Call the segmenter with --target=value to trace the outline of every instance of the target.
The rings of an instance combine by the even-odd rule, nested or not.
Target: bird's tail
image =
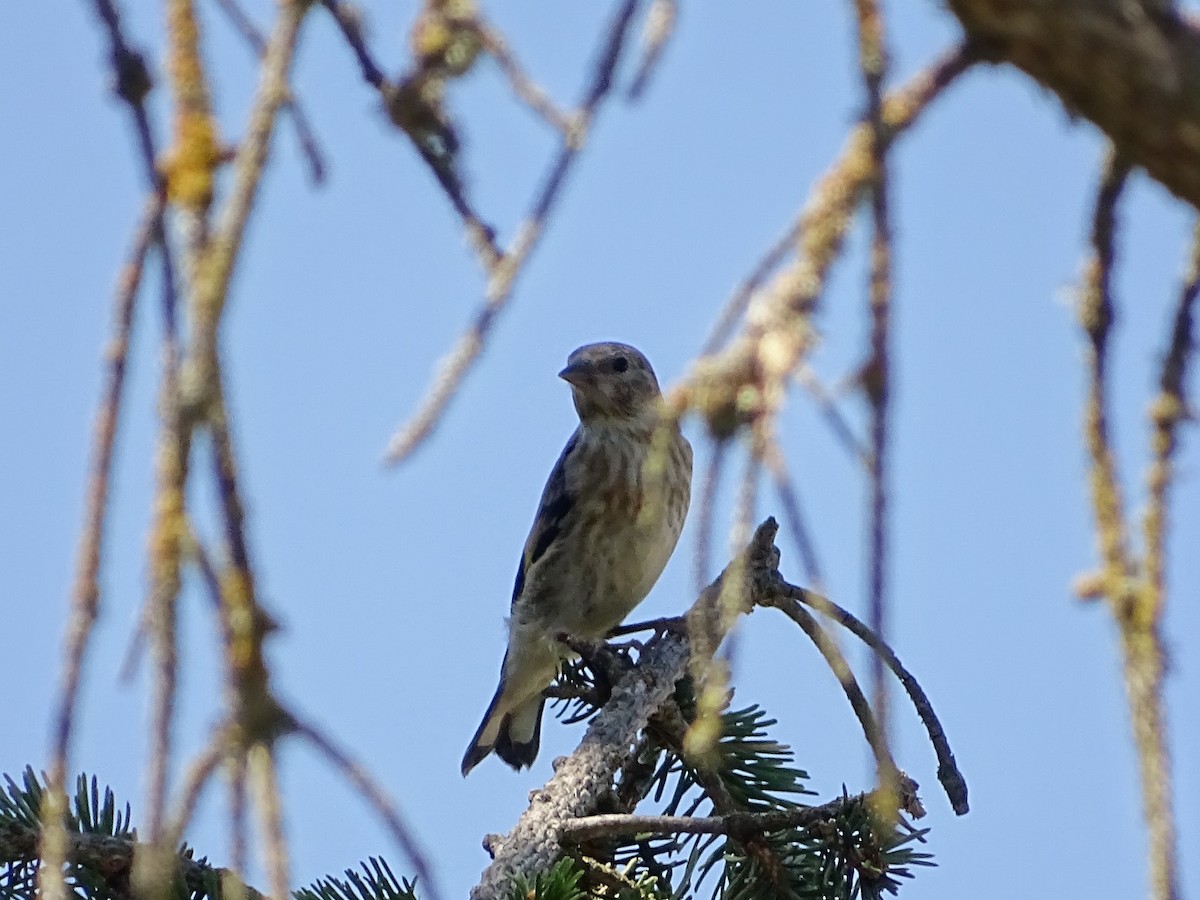
[[[502,702],[506,686],[502,680],[462,760],[461,770],[464,777],[480,762],[493,751],[507,764],[517,770],[531,766],[539,751],[541,722],[545,698],[539,693],[512,709]]]

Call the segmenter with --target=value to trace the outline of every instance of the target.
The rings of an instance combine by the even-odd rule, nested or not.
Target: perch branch
[[[835,817],[842,810],[854,804],[869,803],[882,799],[880,791],[874,791],[836,799],[826,804],[763,812],[733,812],[717,816],[700,817],[690,816],[648,816],[628,814],[606,814],[590,816],[565,823],[560,831],[563,842],[580,843],[601,838],[626,837],[644,834],[721,834],[737,839],[770,832],[804,828]]]

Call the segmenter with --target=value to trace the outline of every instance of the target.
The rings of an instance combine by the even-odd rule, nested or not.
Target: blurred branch
[[[637,100],[642,96],[659,64],[667,44],[674,32],[678,14],[678,0],[652,0],[643,28],[643,54],[629,88],[628,95],[631,100]]]
[[[1141,771],[1143,809],[1148,828],[1152,895],[1159,900],[1173,900],[1179,896],[1175,826],[1163,686],[1165,655],[1161,633],[1164,553],[1163,538],[1176,422],[1182,410],[1182,375],[1190,344],[1190,311],[1200,278],[1200,265],[1195,258],[1181,296],[1160,382],[1160,392],[1151,409],[1152,429],[1149,498],[1145,520],[1145,558],[1139,563],[1129,546],[1129,533],[1108,422],[1107,344],[1114,313],[1111,284],[1115,253],[1116,207],[1129,172],[1130,160],[1115,146],[1109,151],[1097,196],[1091,233],[1092,253],[1085,270],[1078,317],[1090,343],[1087,360],[1089,381],[1084,424],[1085,441],[1091,462],[1091,493],[1102,562],[1102,572],[1089,578],[1084,594],[1106,597],[1120,630],[1126,689]]]
[[[293,95],[289,94],[282,107],[290,114],[302,155],[308,161],[310,177],[314,184],[319,185],[324,182],[327,165],[311,124],[299,100]],[[265,56],[267,48],[266,40],[255,24],[235,0],[217,0],[218,4],[226,14],[232,24],[261,60]]]
[[[307,741],[333,765],[357,790],[363,798],[376,812],[384,822],[393,839],[412,864],[414,871],[432,900],[439,900],[440,893],[426,856],[417,841],[410,826],[404,821],[395,805],[388,797],[382,788],[365,769],[334,743],[332,739],[316,726],[303,720],[292,718],[293,732]]]
[[[1126,685],[1140,762],[1144,810],[1149,832],[1151,880],[1156,897],[1171,900],[1181,895],[1178,881],[1177,840],[1164,686],[1167,653],[1162,634],[1166,587],[1165,581],[1167,518],[1170,495],[1174,479],[1173,456],[1177,446],[1177,428],[1186,411],[1185,379],[1188,362],[1194,350],[1192,335],[1192,312],[1200,285],[1200,232],[1198,228],[1161,369],[1158,394],[1150,406],[1151,430],[1150,463],[1147,474],[1148,496],[1143,522],[1144,550],[1141,587],[1125,605],[1116,607],[1124,651]]]
[[[149,187],[158,191],[161,180],[156,168],[157,161],[152,129],[144,102],[145,98],[154,85],[143,55],[132,48],[124,33],[122,22],[115,0],[93,0],[92,4],[109,38],[113,92],[127,104],[133,119],[140,152]]]
[[[969,40],[991,61],[1011,63],[1057,95],[1069,114],[1084,116],[1104,131],[1131,165],[1142,166],[1155,179],[1194,207],[1200,207],[1200,160],[1196,137],[1200,129],[1200,26],[1167,3],[1150,4],[1111,0],[949,0],[948,9],[959,18]]]
[[[729,441],[715,440],[711,444],[711,455],[702,477],[697,506],[693,518],[697,522],[696,531],[696,544],[694,556],[694,588],[698,593],[708,581],[712,555],[712,538],[716,497],[724,467],[724,463],[729,447]]]
[[[124,101],[130,112],[147,182],[155,195],[135,236],[132,254],[122,273],[114,306],[115,337],[110,350],[110,362],[92,454],[92,466],[83,528],[78,549],[69,620],[64,643],[60,691],[54,718],[43,820],[46,824],[43,849],[45,864],[39,871],[43,895],[49,900],[63,900],[67,890],[61,874],[67,850],[67,835],[61,823],[66,807],[65,782],[71,735],[83,662],[99,610],[99,576],[103,547],[103,526],[107,507],[109,478],[135,302],[151,238],[159,244],[162,263],[164,311],[169,326],[174,323],[175,281],[169,245],[163,225],[165,198],[150,120],[144,101],[153,84],[144,57],[130,46],[115,0],[94,0],[92,6],[108,37],[113,92]]]
[[[330,12],[355,56],[359,64],[363,78],[369,85],[378,90],[382,89],[387,80],[380,66],[376,63],[365,42],[360,13],[353,5],[335,0],[322,0],[322,5]]]
[[[573,127],[572,117],[557,108],[544,90],[528,75],[507,46],[502,34],[485,22],[479,21],[475,27],[484,48],[493,58],[508,81],[514,94],[566,139],[570,138]]]
[[[494,229],[479,216],[470,203],[455,169],[454,160],[458,142],[451,125],[440,107],[446,79],[462,72],[448,72],[443,65],[431,62],[427,68],[419,67],[397,83],[386,76],[367,46],[358,8],[338,0],[322,0],[322,4],[333,16],[359,64],[364,79],[378,94],[385,111],[394,124],[406,133],[433,174],[462,221],[469,241],[476,252],[485,271],[491,272],[504,256],[495,241]],[[480,25],[474,18],[456,19],[451,23],[439,23],[439,27],[432,29],[442,36],[441,45],[453,44],[453,37],[446,37],[453,31],[471,36],[471,40],[478,42]]]
[[[883,20],[877,0],[854,0],[858,30],[859,63],[866,94],[867,121],[871,131],[871,177],[869,182],[870,204],[873,228],[869,271],[870,355],[861,378],[870,407],[869,528],[868,610],[872,631],[884,641],[887,633],[887,575],[888,435],[890,387],[890,329],[892,284],[891,261],[892,256],[887,157],[888,144],[882,108],[882,91],[887,65]],[[872,655],[872,695],[882,743],[889,744],[889,703],[883,663],[879,655]],[[884,796],[894,788],[896,769],[889,757],[876,757],[882,762],[878,775]]]
[[[1080,323],[1089,339],[1088,368],[1089,379],[1084,429],[1091,464],[1090,483],[1104,569],[1104,593],[1114,598],[1125,593],[1133,574],[1122,498],[1109,436],[1107,384],[1107,353],[1109,333],[1114,316],[1111,287],[1114,250],[1115,209],[1129,174],[1129,164],[1110,147],[1097,197],[1092,226],[1092,255],[1086,265],[1078,310]]]
[[[855,210],[873,175],[874,130],[866,123],[853,130],[841,155],[813,190],[799,226],[799,258],[758,291],[749,304],[742,333],[718,354],[699,358],[685,382],[670,392],[667,401],[674,407],[690,406],[704,418],[714,435],[730,435],[736,428],[778,407],[788,382],[813,340],[809,319],[822,291],[830,268],[839,255]],[[960,46],[914,77],[906,86],[890,92],[881,100],[882,140],[885,147],[911,126],[934,99],[975,61],[973,50]]]
[[[156,191],[147,199],[142,219],[134,235],[133,246],[119,276],[113,304],[112,336],[106,350],[107,370],[95,424],[83,526],[76,555],[76,569],[72,588],[59,699],[55,714],[47,795],[48,807],[43,814],[47,825],[46,853],[60,864],[66,851],[65,834],[57,825],[65,808],[65,780],[72,727],[86,649],[99,612],[100,590],[99,580],[115,440],[119,421],[137,296],[141,283],[147,254],[161,232],[164,207],[163,195]],[[43,884],[43,889],[50,897],[66,890],[59,879],[50,879],[58,884]],[[119,27],[114,17],[113,27],[119,40]]]
[[[700,351],[701,355],[715,354],[724,346],[731,336],[738,322],[744,315],[755,294],[795,247],[800,234],[801,222],[798,218],[763,255],[747,277],[737,287],[720,313]]]
[[[485,302],[448,356],[440,364],[432,386],[409,421],[390,439],[385,456],[386,464],[395,464],[404,460],[431,435],[471,367],[481,354],[487,337],[496,318],[504,309],[512,293],[516,279],[539,242],[550,214],[556,205],[562,188],[586,141],[589,130],[602,102],[611,90],[612,82],[638,1],[623,0],[610,24],[588,88],[574,118],[574,126],[564,140],[535,197],[529,214],[518,230],[509,247],[489,270]]]
[[[275,757],[277,745],[273,742],[261,742],[251,747],[247,754],[248,779],[254,787],[256,798],[255,806],[259,813],[259,825],[263,840],[263,862],[268,874],[272,898],[290,898],[290,865],[283,830],[281,794]]]
[[[796,543],[808,582],[821,586],[824,580],[817,552],[801,504],[799,495],[793,483],[777,440],[773,435],[767,439],[763,454],[764,462],[775,484],[785,520]]]
[[[869,470],[871,462],[869,452],[863,445],[838,407],[836,397],[840,391],[837,385],[831,392],[808,364],[802,364],[797,371],[797,379],[814,401],[834,436],[848,454],[852,456],[865,470]]]
[[[188,385],[198,396],[188,397],[189,405],[205,405],[217,381],[217,327],[225,305],[229,285],[268,156],[277,114],[289,95],[288,78],[298,40],[301,23],[309,5],[305,0],[287,0],[279,5],[279,13],[263,59],[261,80],[251,108],[246,130],[232,163],[232,185],[216,231],[207,247],[193,287],[189,308],[192,320],[192,343],[188,361]]]

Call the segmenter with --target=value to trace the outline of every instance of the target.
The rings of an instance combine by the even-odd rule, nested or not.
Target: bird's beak
[[[579,386],[588,378],[588,368],[585,364],[576,362],[568,365],[558,373],[559,377],[574,386]]]

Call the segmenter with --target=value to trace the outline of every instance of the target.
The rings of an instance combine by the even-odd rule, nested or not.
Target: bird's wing
[[[561,532],[564,521],[575,501],[575,496],[570,492],[566,475],[567,461],[578,445],[579,435],[578,429],[568,441],[553,468],[545,486],[534,522],[526,542],[515,580],[512,601],[514,605],[524,589],[527,574],[532,567],[544,554]]]

